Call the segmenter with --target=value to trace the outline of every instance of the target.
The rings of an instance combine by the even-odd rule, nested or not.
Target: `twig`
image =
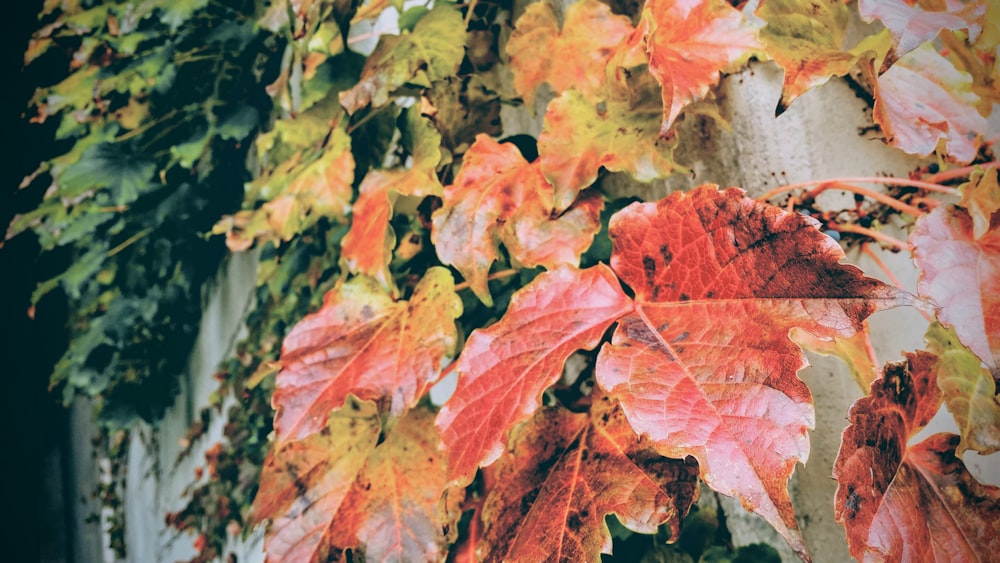
[[[924,181],[889,177],[846,177],[821,180],[814,180],[781,186],[773,189],[758,197],[758,201],[765,201],[779,194],[800,189],[817,186],[827,186],[835,184],[856,183],[877,183],[886,185],[921,188],[930,191],[956,196],[961,195],[957,189],[928,181]]]
[[[899,251],[908,249],[907,243],[898,239],[874,230],[850,223],[832,224],[830,227],[840,232],[848,232],[863,235],[888,245]]]
[[[994,161],[985,163],[953,169],[926,176],[924,179],[925,182],[935,183],[935,184],[956,179],[968,177],[974,171],[978,168],[983,170],[1000,167],[1000,161]]]

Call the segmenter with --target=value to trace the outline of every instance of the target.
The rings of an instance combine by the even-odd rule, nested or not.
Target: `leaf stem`
[[[930,179],[924,181],[891,177],[846,177],[821,180],[814,180],[781,186],[773,189],[758,197],[758,201],[765,201],[777,195],[782,193],[815,186],[826,189],[835,185],[841,185],[851,183],[877,183],[885,185],[920,188],[930,191],[956,196],[961,195],[957,189],[929,181]]]
[[[992,168],[1000,168],[1000,161],[994,161],[985,163],[953,169],[926,176],[924,179],[925,182],[938,183],[966,177],[978,168],[985,170]]]
[[[893,285],[902,290],[905,290],[902,283],[897,277],[885,264],[875,252],[870,247],[870,242],[865,242],[861,244],[861,252],[868,256],[882,271],[887,277]],[[933,316],[921,309],[917,308],[921,315],[930,322],[934,321]]]
[[[106,256],[109,258],[114,256],[122,251],[129,246],[133,244],[140,239],[151,233],[153,229],[148,227],[133,235],[109,251]]]
[[[889,246],[898,251],[906,250],[908,247],[907,243],[896,238],[874,230],[850,223],[831,224],[829,227],[841,232],[846,232],[858,234],[871,238]]]
[[[520,271],[515,269],[509,269],[505,270],[502,270],[489,275],[486,281],[492,281],[516,275]],[[454,289],[456,292],[470,288],[470,284],[467,280],[455,285]]]

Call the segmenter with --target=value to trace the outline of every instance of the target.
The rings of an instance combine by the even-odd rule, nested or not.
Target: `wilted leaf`
[[[892,33],[897,45],[896,50],[899,55],[907,53],[925,42],[933,40],[943,30],[968,30],[973,38],[983,29],[981,23],[986,11],[986,2],[959,0],[937,0],[933,2],[906,0],[859,0],[858,9],[862,17],[869,22],[877,19]],[[931,9],[929,4],[939,9]]]
[[[553,210],[553,188],[542,176],[538,162],[528,163],[514,144],[498,143],[482,134],[464,156],[462,166],[453,184],[445,188],[442,207],[433,214],[432,238],[441,261],[456,267],[469,283],[472,290],[486,305],[493,305],[487,282],[490,268],[499,256],[498,243],[503,242],[516,260],[528,266],[540,265],[550,269],[563,264],[578,265],[580,256],[589,246],[594,236],[600,229],[600,210],[604,204],[598,194],[590,194],[571,209],[560,215]]]
[[[962,197],[959,205],[967,210],[973,221],[973,235],[976,240],[982,237],[989,229],[993,216],[1000,208],[1000,184],[998,184],[998,173],[996,168],[988,168],[984,170],[973,172],[968,182],[960,187]]]
[[[958,206],[941,206],[919,218],[909,240],[912,246],[914,259],[921,272],[918,288],[919,294],[930,298],[940,307],[938,318],[943,324],[953,327],[961,342],[979,357],[991,371],[995,380],[1000,380],[1000,229],[995,225],[977,240],[973,234],[973,221],[967,211]]]
[[[542,172],[555,188],[556,208],[563,209],[574,200],[579,191],[593,184],[602,166],[612,171],[624,171],[643,182],[666,176],[680,167],[672,161],[674,144],[658,137],[662,114],[659,100],[649,97],[633,101],[615,100],[600,102],[589,101],[577,91],[569,90],[549,103],[538,143],[539,158]]]
[[[601,553],[611,554],[612,539],[605,522],[605,516],[613,513],[621,523],[633,531],[650,534],[662,523],[669,523],[672,539],[679,536],[681,520],[698,494],[698,465],[691,459],[679,460],[662,457],[634,433],[617,405],[608,399],[595,400],[590,413],[575,413],[559,408],[543,408],[512,433],[507,455],[496,466],[496,485],[486,499],[483,512],[485,561],[599,561]]]
[[[856,401],[850,412],[851,425],[846,429],[834,468],[834,476],[838,481],[835,503],[836,519],[846,527],[849,548],[853,556],[861,560],[910,561],[974,561],[1000,551],[1000,488],[978,483],[955,455],[958,436],[938,433],[919,444],[908,447],[907,443],[937,412],[941,398],[934,381],[933,368],[936,362],[932,353],[908,354],[908,361],[887,365],[883,376],[873,384],[870,396]]]
[[[646,48],[649,58],[649,70],[663,87],[663,118],[659,135],[665,136],[682,109],[691,102],[704,97],[720,78],[720,73],[735,70],[744,64],[760,50],[755,30],[738,11],[722,0],[649,0],[643,12],[643,21],[647,28]]]
[[[454,321],[461,313],[461,302],[455,293],[451,274],[443,267],[430,268],[416,287],[409,302],[396,301],[370,277],[356,277],[328,293],[321,309],[300,321],[284,339],[281,357],[282,371],[278,374],[272,401],[276,410],[275,427],[278,440],[300,439],[320,430],[326,413],[341,406],[349,393],[365,400],[375,400],[395,418],[414,405],[439,376],[447,357],[453,355],[457,337]]]
[[[849,18],[848,8],[842,0],[767,0],[757,9],[756,15],[766,21],[767,25],[761,29],[760,37],[768,53],[784,70],[784,86],[777,113],[781,113],[798,97],[810,88],[823,84],[832,76],[842,76],[850,72],[856,57],[842,49]]]
[[[849,337],[863,328],[861,322],[874,311],[907,302],[899,291],[862,276],[859,269],[838,263],[844,256],[840,247],[802,216],[750,200],[739,189],[721,191],[706,185],[687,194],[677,193],[655,203],[632,204],[613,216],[608,230],[613,243],[612,268],[635,293],[635,311],[620,319],[611,344],[602,348],[594,371],[598,385],[619,402],[637,434],[648,436],[661,454],[676,458],[691,456],[698,460],[703,480],[716,491],[739,498],[745,507],[761,515],[786,538],[796,553],[807,556],[786,488],[795,464],[809,457],[807,430],[815,423],[810,390],[795,374],[805,363],[804,353],[788,337],[794,327],[818,338]]]
[[[449,476],[451,481],[464,485],[470,481],[478,467],[488,465],[501,455],[510,429],[519,422],[531,416],[539,406],[542,391],[560,378],[566,358],[576,351],[595,347],[610,324],[632,307],[609,268],[599,265],[583,271],[565,267],[543,273],[513,296],[506,314],[494,325],[471,334],[458,360],[459,383],[456,391],[439,413],[437,424],[450,455]]]
[[[889,143],[908,153],[927,156],[932,153],[942,141],[949,157],[964,164],[974,159],[986,130],[986,121],[976,110],[980,98],[972,91],[972,77],[967,73],[956,69],[949,60],[937,53],[931,45],[926,44],[902,57],[877,79],[875,102],[873,117],[884,132]]]
[[[448,546],[456,537],[459,512],[457,498],[453,495],[441,498],[446,486],[446,461],[439,448],[438,437],[434,427],[434,415],[423,407],[410,411],[393,429],[371,454],[333,520],[330,530],[331,544],[336,554],[348,549],[361,552],[367,561],[430,561],[443,560]]]
[[[323,430],[302,440],[281,443],[265,459],[258,495],[254,502],[252,520],[271,520],[264,538],[268,561],[322,562],[342,559],[347,548],[376,561],[416,558],[423,560],[441,559],[444,548],[453,538],[458,512],[454,500],[441,501],[441,494],[445,487],[446,464],[439,451],[431,413],[423,408],[410,411],[376,447],[381,429],[377,409],[373,403],[348,399],[347,405],[333,412]]]
[[[330,544],[329,534],[332,521],[377,442],[381,429],[375,404],[350,400],[346,406],[329,414],[328,422],[321,431],[300,441],[292,441],[277,445],[264,461],[257,495],[254,499],[252,521],[271,520],[265,536],[265,549],[268,561],[326,562],[329,558]]]
[[[937,323],[932,323],[925,337],[928,351],[938,356],[935,368],[937,384],[948,407],[960,429],[961,440],[955,453],[960,456],[966,449],[972,449],[984,455],[1000,451],[1000,403],[996,395],[996,383],[988,369],[982,367],[980,359],[960,343],[953,329],[946,329]]]
[[[509,55],[514,87],[529,108],[533,108],[536,90],[543,83],[548,82],[557,94],[574,87],[587,99],[595,99],[600,91],[605,75],[605,64],[614,47],[633,29],[627,17],[612,14],[607,5],[596,0],[584,0],[571,4],[566,10],[562,28],[550,2],[544,0],[530,4],[516,22],[515,29],[507,43],[506,50]]]
[[[400,36],[382,35],[376,49],[366,60],[359,83],[349,90],[339,93],[341,103],[350,115],[367,106],[380,107],[387,103],[392,92],[409,83],[429,88],[432,82],[455,74],[464,55],[465,27],[461,14],[450,4],[444,3],[438,5],[420,20],[411,32]]]

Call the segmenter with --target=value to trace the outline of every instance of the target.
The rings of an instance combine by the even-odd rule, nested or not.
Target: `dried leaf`
[[[851,425],[846,429],[834,468],[834,476],[838,481],[835,503],[836,519],[846,527],[849,548],[853,556],[861,560],[910,561],[973,561],[1000,550],[1000,488],[978,483],[955,455],[958,435],[937,434],[910,448],[906,443],[937,413],[941,398],[932,376],[936,358],[931,353],[908,354],[907,361],[887,365],[882,377],[873,384],[870,396],[858,400],[850,411]]]
[[[921,44],[935,39],[942,30],[968,30],[973,40],[982,30],[982,24],[986,11],[986,3],[977,1],[951,0],[937,0],[933,2],[918,2],[911,0],[859,0],[858,9],[862,18],[870,22],[877,19],[890,30],[897,45],[896,50],[900,56],[916,48]]]
[[[914,261],[921,270],[918,290],[920,295],[931,298],[940,308],[938,318],[944,325],[953,327],[961,342],[980,358],[991,371],[995,380],[1000,380],[1000,230],[994,221],[991,229],[978,239],[973,236],[973,220],[965,209],[951,205],[941,206],[919,218],[909,240],[913,250]]]
[[[531,3],[518,19],[506,47],[515,89],[522,97],[527,107],[533,108],[536,89],[547,81],[558,94],[575,87],[586,99],[596,99],[603,86],[606,62],[614,47],[633,29],[627,17],[612,14],[610,8],[597,0],[582,0],[572,4],[566,9],[564,22],[561,27],[551,4],[547,1]]]
[[[1000,184],[998,184],[998,173],[996,168],[988,168],[984,170],[972,172],[968,182],[960,186],[962,196],[959,205],[967,210],[973,221],[973,235],[975,239],[981,238],[989,229],[993,216],[1000,208]]]
[[[610,324],[632,307],[610,269],[601,265],[582,271],[566,267],[543,273],[513,296],[506,314],[494,325],[471,333],[458,362],[459,383],[456,391],[439,413],[437,423],[444,444],[450,453],[449,474],[451,482],[465,485],[471,481],[478,467],[491,464],[502,454],[509,430],[519,422],[531,416],[539,408],[542,391],[557,381],[561,375],[566,358],[576,351],[595,347]]]
[[[942,143],[949,157],[960,163],[967,163],[974,159],[987,129],[986,121],[975,109],[980,99],[972,90],[972,78],[968,73],[956,69],[950,61],[937,53],[931,45],[925,44],[902,57],[877,79],[875,103],[873,117],[884,132],[889,143],[908,153],[927,156]]]
[[[767,0],[756,11],[756,15],[766,21],[767,25],[761,30],[760,37],[768,53],[784,70],[784,86],[777,113],[781,113],[798,97],[811,88],[823,84],[832,76],[842,76],[848,73],[854,65],[856,57],[842,49],[849,19],[848,9],[843,0]]]
[[[598,385],[623,405],[624,412],[638,434],[648,436],[661,454],[675,458],[693,456],[700,464],[702,479],[716,491],[739,498],[745,507],[766,518],[804,559],[807,555],[786,488],[796,462],[806,460],[810,447],[806,432],[815,422],[810,392],[795,372],[806,364],[802,351],[788,337],[794,327],[818,339],[847,338],[862,329],[862,321],[876,310],[907,303],[901,292],[862,275],[859,269],[838,263],[844,257],[841,248],[803,217],[748,199],[737,189],[721,191],[706,185],[687,194],[677,193],[655,203],[633,204],[613,216],[608,230],[613,243],[612,268],[635,293],[635,311],[620,319],[611,344],[602,347],[594,372]]]
[[[275,429],[279,440],[298,440],[320,430],[327,413],[341,406],[349,393],[365,400],[374,400],[396,417],[415,404],[439,377],[444,361],[454,353],[457,337],[454,321],[461,313],[461,301],[455,293],[451,275],[445,267],[430,268],[416,287],[409,302],[396,301],[372,278],[356,277],[327,294],[321,309],[300,321],[285,338],[280,359],[283,366],[277,377],[272,402],[276,410]]]
[[[496,466],[497,484],[486,499],[483,511],[485,526],[483,543],[486,561],[599,561],[601,553],[611,554],[612,538],[603,519],[612,512],[629,530],[653,534],[661,523],[668,523],[674,539],[680,535],[680,521],[698,495],[698,465],[691,459],[684,461],[660,457],[646,442],[635,435],[618,406],[609,400],[595,400],[590,413],[575,413],[559,408],[543,408],[512,433],[508,453]]]

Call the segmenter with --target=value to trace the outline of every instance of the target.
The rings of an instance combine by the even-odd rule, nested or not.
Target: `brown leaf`
[[[573,413],[561,408],[543,408],[512,433],[508,453],[496,466],[497,484],[486,499],[483,512],[485,530],[482,544],[486,561],[599,561],[601,553],[611,554],[612,539],[603,519],[612,512],[629,529],[642,533],[654,533],[660,524],[669,523],[672,538],[679,537],[680,521],[698,495],[697,464],[692,458],[685,461],[663,458],[650,448],[650,444],[635,435],[618,406],[607,398],[594,401],[590,413]]]

